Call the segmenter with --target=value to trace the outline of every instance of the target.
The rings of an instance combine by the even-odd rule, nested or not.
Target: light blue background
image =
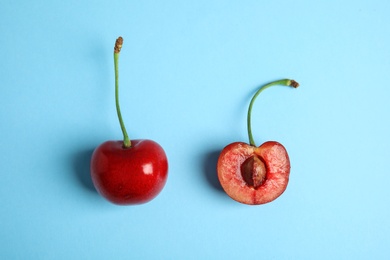
[[[390,2],[381,0],[353,1],[101,1],[30,1],[0,0],[0,184],[0,258],[5,259],[389,259],[390,205],[389,144]],[[134,139],[147,138],[159,142],[168,154],[170,167],[168,182],[160,195],[150,203],[141,206],[119,207],[107,202],[95,192],[89,176],[89,162],[92,150],[105,140],[122,139],[114,102],[114,74],[112,53],[115,39],[120,35],[125,38],[120,61],[120,95],[122,112],[130,137]],[[217,181],[215,167],[218,154],[224,146],[235,141],[247,141],[246,112],[251,97],[260,85],[286,77],[296,79],[302,85],[297,89],[274,87],[263,92],[253,108],[253,130],[257,144],[270,140],[280,141],[289,151],[292,167],[289,186],[282,196],[270,204],[251,207],[234,202],[221,189]]]

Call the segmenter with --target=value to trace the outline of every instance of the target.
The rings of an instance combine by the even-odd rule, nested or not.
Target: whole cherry
[[[123,141],[106,141],[95,149],[92,155],[91,164],[91,177],[94,185],[97,191],[110,202],[120,205],[130,205],[146,203],[156,197],[161,191],[165,185],[168,174],[168,162],[167,157],[162,147],[154,141],[145,139],[141,140],[130,140],[122,119],[119,103],[119,90],[118,77],[119,79],[118,64],[119,56],[123,42],[123,38],[119,37],[115,42],[114,53],[115,81],[115,97],[117,114],[123,134]]]
[[[259,94],[264,90],[272,86],[278,85],[289,86],[296,88],[300,85],[296,81],[288,79],[282,79],[270,83],[260,88],[253,97],[250,103],[247,116],[247,123],[249,140],[249,144],[242,142],[235,142],[228,145],[223,149],[218,159],[217,168],[218,178],[224,191],[233,199],[243,204],[254,205],[264,204],[272,201],[279,197],[285,190],[289,181],[290,169],[290,162],[288,154],[284,146],[276,141],[268,141],[257,147],[252,136],[251,123],[251,113],[254,102]]]

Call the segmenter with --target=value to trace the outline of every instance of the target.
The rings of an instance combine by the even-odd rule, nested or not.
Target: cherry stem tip
[[[123,39],[120,35],[116,40],[114,48],[114,53],[119,53],[121,50],[123,43]]]

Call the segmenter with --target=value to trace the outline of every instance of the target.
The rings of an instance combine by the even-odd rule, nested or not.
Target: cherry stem
[[[254,95],[251,100],[248,111],[247,118],[247,123],[248,133],[250,145],[255,146],[257,146],[256,145],[253,138],[251,127],[251,115],[252,109],[254,102],[259,94],[264,90],[270,87],[277,85],[290,86],[296,88],[299,86],[298,82],[295,81],[290,79],[281,79],[283,80],[278,80],[267,84],[261,87]]]
[[[123,43],[123,39],[122,37],[118,37],[115,43],[114,52],[114,57],[115,77],[115,97],[117,114],[121,128],[123,135],[123,147],[126,148],[130,148],[131,146],[131,142],[128,136],[122,117],[119,102],[119,79],[118,62],[121,48]]]

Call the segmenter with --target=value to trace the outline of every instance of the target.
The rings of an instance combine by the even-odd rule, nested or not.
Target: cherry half
[[[156,197],[161,191],[165,185],[168,174],[168,162],[167,157],[162,147],[154,141],[145,139],[141,140],[130,140],[127,133],[121,114],[119,103],[119,96],[118,91],[119,87],[118,80],[119,76],[118,69],[118,64],[119,56],[123,42],[123,38],[119,37],[115,42],[114,53],[115,81],[115,97],[117,114],[123,135],[123,141],[106,141],[95,149],[92,155],[91,164],[91,177],[96,190],[105,198],[112,203],[120,205],[132,205],[145,203]]]
[[[289,86],[296,88],[300,85],[296,81],[288,79],[283,79],[266,84],[258,90],[253,97],[250,103],[247,116],[247,123],[249,140],[249,144],[242,142],[235,142],[228,145],[223,149],[218,159],[217,168],[218,178],[224,191],[233,199],[241,203],[251,205],[258,205],[268,203],[279,197],[285,190],[289,181],[290,169],[290,162],[288,154],[284,146],[276,141],[268,141],[257,147],[254,141],[251,128],[251,113],[254,102],[259,94],[264,90],[272,86],[278,85]]]

